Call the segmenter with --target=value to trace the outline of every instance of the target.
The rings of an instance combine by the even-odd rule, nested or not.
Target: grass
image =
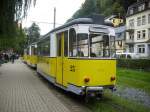
[[[143,90],[149,94],[150,96],[150,72],[146,72],[134,70],[126,69],[118,68],[117,71],[117,85],[120,85],[129,87],[136,88],[142,90]]]
[[[139,102],[131,101],[131,100],[120,97],[113,94],[109,91],[105,91],[102,100],[99,101],[95,100],[94,99],[87,104],[89,108],[91,108],[93,112],[148,112],[150,109],[150,108],[146,107],[141,104],[137,103]],[[124,69],[122,68],[118,68],[117,71],[117,85],[119,85],[123,87],[128,87],[135,88],[143,90],[149,94],[150,94],[150,73],[148,72],[139,71],[135,70]]]
[[[87,104],[91,109],[94,112],[148,112],[149,110],[149,108],[145,107],[144,106],[132,101],[127,100],[122,98],[115,95],[113,95],[109,92],[108,91],[106,92],[105,93],[102,100],[98,101],[95,100],[91,101]]]

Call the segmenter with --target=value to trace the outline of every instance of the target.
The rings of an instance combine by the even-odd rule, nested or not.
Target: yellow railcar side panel
[[[76,60],[72,60],[65,58],[63,60],[63,84],[64,86],[68,86],[69,82],[71,84],[77,84],[79,79],[79,74],[77,66],[77,61]],[[76,71],[74,71],[74,66],[76,66]]]
[[[23,58],[24,61],[27,62],[27,55],[24,55]]]
[[[80,79],[78,83],[80,85],[93,86],[98,85],[96,86],[103,85],[114,85],[115,83],[115,81],[111,81],[111,77],[114,76],[116,76],[116,61],[114,60],[81,60],[79,61],[80,75]],[[84,82],[84,78],[85,78],[87,77],[91,80],[87,83]]]
[[[100,86],[111,85],[115,85],[115,82],[117,81],[112,81],[110,80],[112,76],[116,76],[116,60],[97,60],[75,59],[71,59],[63,58],[63,63],[62,61],[62,57],[52,58],[43,57],[39,57],[38,60],[38,68],[39,68],[46,74],[52,77],[56,78],[56,82],[60,84],[62,84],[67,87],[69,83],[70,84],[73,84],[77,86]],[[84,82],[84,78],[88,78],[91,80],[87,83]]]
[[[31,60],[31,64],[37,64],[37,56],[36,55],[32,55],[31,57],[30,55]]]
[[[35,55],[28,55],[24,58],[26,58],[26,62],[29,64],[36,65],[37,63],[37,56]]]
[[[57,57],[57,70],[56,77],[56,81],[58,84],[62,84],[63,82],[62,83],[63,79],[63,71],[62,71],[64,67],[62,69],[63,64],[62,66],[62,57]]]
[[[72,59],[68,59],[64,58],[64,62],[63,79],[63,85],[66,86],[67,86],[68,83],[73,84],[79,86],[97,86],[110,85],[114,85],[115,83],[115,81],[111,81],[110,79],[112,76],[116,76],[116,61],[114,60],[90,60]],[[88,78],[91,80],[87,83],[84,82],[84,78]]]
[[[49,75],[55,78],[56,76],[56,58],[49,58],[49,66],[50,64],[49,69]]]
[[[45,73],[45,75],[49,75],[51,77],[55,78],[56,76],[56,58],[52,58],[39,56],[38,58],[38,62],[37,67],[41,70],[42,70],[43,73]]]

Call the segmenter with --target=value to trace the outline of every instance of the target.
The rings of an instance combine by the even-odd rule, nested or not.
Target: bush
[[[150,59],[118,59],[117,62],[117,67],[127,68],[132,69],[138,69],[148,71],[150,71]]]

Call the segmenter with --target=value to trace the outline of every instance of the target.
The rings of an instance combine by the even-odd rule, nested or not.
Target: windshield
[[[98,58],[107,57],[112,57],[113,53],[114,55],[113,51],[114,53],[114,48],[115,48],[113,43],[111,43],[110,38],[114,38],[112,37],[107,36],[109,35],[95,34],[90,34],[89,38],[90,42],[90,57],[100,57]]]
[[[70,45],[69,43],[70,55],[68,56],[73,57],[84,57],[101,58],[109,58],[114,56],[115,52],[115,50],[114,37],[112,37],[108,35],[105,34],[105,35],[101,33],[96,33],[98,34],[94,33],[89,34],[83,33],[79,33],[73,36],[71,36],[72,38],[71,37],[69,41]]]

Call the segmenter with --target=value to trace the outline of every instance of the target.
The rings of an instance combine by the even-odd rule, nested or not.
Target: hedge
[[[132,69],[138,69],[146,71],[150,71],[150,59],[118,59],[117,62],[117,67],[127,68]]]

